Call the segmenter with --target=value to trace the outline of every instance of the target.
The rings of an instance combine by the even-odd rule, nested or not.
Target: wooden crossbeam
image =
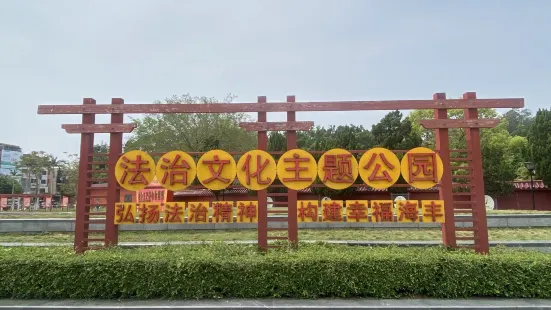
[[[135,114],[164,113],[228,113],[251,112],[278,112],[301,111],[354,111],[377,110],[402,110],[425,109],[456,109],[479,108],[524,108],[524,98],[509,98],[507,99],[448,99],[414,100],[370,101],[346,101],[324,102],[286,102],[261,104],[257,103],[234,103],[212,104],[135,104],[113,105],[39,105],[37,114],[110,114],[114,113]]]
[[[289,130],[294,131],[303,131],[310,130],[314,125],[314,121],[301,121],[297,122],[243,122],[238,125],[243,128],[247,131],[285,131]]]
[[[499,124],[500,120],[498,119],[437,119],[432,120],[421,120],[420,123],[425,129],[451,128],[491,128],[495,127]]]
[[[66,130],[66,132],[71,134],[76,133],[130,133],[136,128],[136,124],[130,123],[132,124],[63,124],[61,127]]]

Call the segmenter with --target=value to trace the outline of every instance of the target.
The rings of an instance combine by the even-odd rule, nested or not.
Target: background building
[[[22,155],[23,154],[21,149],[19,146],[1,143],[0,144],[0,174],[5,175],[10,175],[12,170],[15,169],[15,165]]]

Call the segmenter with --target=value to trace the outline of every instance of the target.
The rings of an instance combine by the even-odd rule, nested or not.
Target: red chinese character
[[[202,222],[207,223],[208,221],[208,208],[202,205],[202,203],[200,203],[196,206],[192,203],[190,209],[190,214],[188,220],[188,222],[196,222],[194,223]]]
[[[381,168],[381,166],[378,162],[372,172],[368,178],[369,181],[381,181],[385,180],[392,183],[392,179],[390,175],[386,169],[381,172],[382,175],[378,175]],[[386,159],[384,153],[373,153],[370,158],[364,169],[369,170],[373,164],[378,156],[380,157],[387,169],[392,170],[396,167]]]
[[[349,223],[351,218],[356,220],[356,222],[360,222],[361,219],[366,219],[368,218],[367,211],[367,207],[366,205],[359,202],[360,201],[355,201],[355,202],[347,206],[347,220]]]
[[[286,166],[285,171],[294,171],[295,175],[293,178],[283,178],[282,182],[299,181],[305,181],[310,182],[313,180],[311,177],[309,178],[300,177],[300,172],[303,171],[308,171],[308,167],[300,167],[300,163],[304,162],[307,163],[312,159],[308,158],[301,158],[299,154],[295,153],[294,155],[293,153],[293,158],[283,158],[284,162],[293,162],[295,166],[291,167],[287,167]]]
[[[300,206],[298,209],[298,217],[300,217],[301,221],[301,222],[305,222],[305,218],[311,218],[312,222],[317,222],[318,220],[318,209],[317,205],[313,204],[309,201],[305,207],[305,203],[304,201],[300,201]]]
[[[352,183],[354,180],[352,172],[351,154],[340,154],[336,155],[330,154],[332,155],[324,155],[324,167],[323,169],[325,174],[322,182],[330,181],[336,183]]]
[[[165,205],[165,215],[164,222],[167,223],[182,223],[182,217],[180,217],[184,214],[183,207],[179,206],[178,203],[174,203],[174,205]]]
[[[123,162],[119,166],[125,169],[120,179],[120,184],[125,184],[126,179],[129,173],[133,173],[132,174],[128,183],[131,184],[140,184],[148,185],[148,182],[143,174],[146,172],[150,172],[150,168],[142,167],[142,165],[146,165],[150,162],[146,160],[142,160],[140,155],[137,155],[134,161],[130,160],[125,156],[122,157]],[[129,165],[134,165],[134,168],[130,168]]]
[[[116,214],[117,218],[116,222],[119,223],[135,223],[135,216],[132,212],[132,210],[131,206],[128,206],[125,211],[125,205],[123,204],[117,204],[116,207]]]
[[[143,223],[147,224],[158,223],[160,218],[160,206],[157,204],[150,204],[148,205],[144,204],[140,204],[138,208],[139,212],[139,218],[138,223],[145,224]]]
[[[408,153],[409,174],[409,182],[420,181],[431,181],[436,183],[438,182],[438,178],[436,162],[436,153]]]
[[[218,155],[214,155],[214,159],[212,160],[203,160],[202,163],[208,165],[208,168],[211,174],[211,177],[203,181],[204,184],[207,184],[217,180],[227,184],[232,180],[226,178],[222,178],[221,174],[225,165],[230,163],[229,159],[224,160],[220,160]],[[214,168],[214,165],[217,165],[217,169],[215,172]]]
[[[188,171],[190,168],[189,164],[182,158],[180,154],[177,154],[171,162],[168,158],[164,157],[161,159],[164,164],[160,164],[160,168],[164,169],[165,171],[161,180],[161,184],[166,184],[168,178],[170,181],[171,186],[177,183],[180,183],[184,185],[188,185],[188,179],[187,181]]]
[[[335,201],[331,201],[327,203],[323,203],[323,210],[324,220],[333,221],[341,221],[343,220],[341,211],[343,206],[339,203]]]
[[[399,221],[402,221],[404,218],[413,222],[417,221],[419,217],[418,210],[416,203],[409,201],[398,201],[397,203],[399,207],[398,206],[398,211]]]
[[[394,215],[392,209],[392,202],[386,202],[382,203],[378,202],[374,202],[372,208],[374,209],[371,216],[375,217],[375,222],[394,222]]]
[[[423,217],[425,218],[429,217],[432,218],[432,222],[436,222],[436,218],[439,217],[443,216],[443,214],[441,212],[442,205],[434,203],[436,202],[434,201],[430,201],[432,202],[428,205],[424,205],[425,209],[424,211],[428,213],[423,213]]]
[[[261,173],[266,167],[270,162],[267,158],[262,164],[261,161],[261,155],[257,155],[256,167],[256,171],[252,173],[250,171],[250,162],[252,155],[248,154],[245,160],[242,170],[247,172],[246,173],[246,184],[250,186],[250,181],[251,177],[256,178],[257,178],[257,183],[261,185],[263,185],[270,184],[271,180],[270,178],[266,178],[266,180],[262,180],[260,173],[261,175]]]
[[[215,203],[213,207],[213,218],[215,218],[217,223],[218,222],[233,222],[233,207],[232,203],[226,202],[222,202],[224,203]]]
[[[257,209],[256,205],[252,202],[246,205],[242,202],[241,201],[238,207],[238,215],[240,219],[240,222],[244,222],[243,221],[244,216],[245,218],[249,219],[249,222],[253,222],[253,221],[257,216]]]

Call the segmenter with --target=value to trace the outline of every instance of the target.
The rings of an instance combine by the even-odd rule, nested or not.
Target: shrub
[[[427,296],[441,298],[488,297],[551,298],[551,255],[536,252],[492,249],[492,255],[480,255],[460,250],[453,251],[442,248],[373,248],[323,245],[301,245],[298,250],[287,249],[260,254],[254,246],[216,244],[191,246],[166,246],[150,248],[123,249],[117,248],[100,251],[90,251],[83,255],[74,255],[71,249],[58,247],[50,248],[0,248],[0,298],[50,299],[71,298],[75,299],[154,298],[187,299],[210,298],[256,298],[285,297],[289,298],[358,297],[391,298],[414,296]]]

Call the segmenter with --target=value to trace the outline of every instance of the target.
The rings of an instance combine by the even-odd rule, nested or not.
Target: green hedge
[[[267,254],[259,253],[254,246],[222,245],[172,246],[132,249],[115,249],[89,252],[76,257],[69,248],[0,248],[0,298],[51,299],[65,298],[84,299],[100,298],[104,299],[123,298],[169,298],[173,299],[289,297],[293,298],[354,297],[392,298],[411,296],[427,296],[441,298],[484,297],[516,297],[551,298],[551,255],[536,252],[493,249],[491,255],[477,255],[469,251],[451,251],[441,248],[374,248],[320,245],[303,245],[297,250],[271,251]]]

